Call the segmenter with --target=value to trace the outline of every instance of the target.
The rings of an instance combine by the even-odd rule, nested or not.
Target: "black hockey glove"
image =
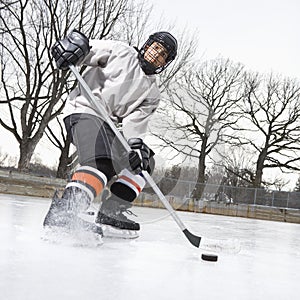
[[[67,70],[69,65],[76,65],[81,63],[90,50],[89,41],[87,37],[82,33],[76,30],[74,30],[68,34],[66,38],[59,40],[55,43],[51,49],[51,52],[56,62],[58,68],[63,70]]]
[[[154,152],[144,143],[142,139],[138,138],[132,138],[128,140],[128,142],[129,146],[134,150],[129,153],[129,162],[132,170],[138,173],[143,170],[146,170],[149,174],[153,171],[150,166],[150,158],[154,156]]]

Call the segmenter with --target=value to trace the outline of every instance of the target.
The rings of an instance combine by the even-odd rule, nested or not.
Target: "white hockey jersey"
[[[146,132],[149,119],[158,106],[160,98],[160,93],[156,81],[156,75],[145,75],[139,64],[136,50],[128,45],[119,41],[103,40],[90,40],[91,50],[82,64],[87,66],[82,75],[84,79],[101,105],[103,105],[111,119],[115,122],[122,122],[122,128],[125,138],[138,137],[143,138]],[[64,112],[65,117],[71,114],[78,113],[86,113],[98,116],[98,112],[94,110],[88,99],[86,94],[78,84],[77,86],[69,95]]]

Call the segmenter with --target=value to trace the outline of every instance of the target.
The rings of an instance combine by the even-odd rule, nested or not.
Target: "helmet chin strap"
[[[139,56],[139,62],[142,69],[146,75],[152,75],[160,73],[158,72],[157,71],[157,67],[156,67],[146,60],[145,59],[141,53],[139,54],[140,58]]]

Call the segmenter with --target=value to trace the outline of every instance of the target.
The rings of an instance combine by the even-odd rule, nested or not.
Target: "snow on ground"
[[[178,212],[179,216],[192,233],[214,239],[236,238],[240,240],[242,248],[238,254],[218,253],[218,262],[209,262],[201,260],[201,253],[208,253],[192,246],[182,233],[166,210],[134,207],[133,211],[138,215],[137,219],[142,225],[140,238],[131,241],[119,240],[105,240],[101,247],[76,247],[64,244],[55,244],[46,242],[40,238],[43,234],[42,223],[50,203],[50,199],[34,198],[0,194],[0,300],[93,299],[116,300],[213,299],[247,300],[264,299],[299,299],[300,267],[300,224],[294,224],[193,213]]]

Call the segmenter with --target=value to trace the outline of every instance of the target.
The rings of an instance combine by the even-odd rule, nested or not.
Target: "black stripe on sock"
[[[126,201],[130,202],[134,201],[137,196],[134,190],[131,189],[131,188],[124,184],[120,182],[114,182],[111,186],[110,191],[111,189],[111,192],[120,198]]]

